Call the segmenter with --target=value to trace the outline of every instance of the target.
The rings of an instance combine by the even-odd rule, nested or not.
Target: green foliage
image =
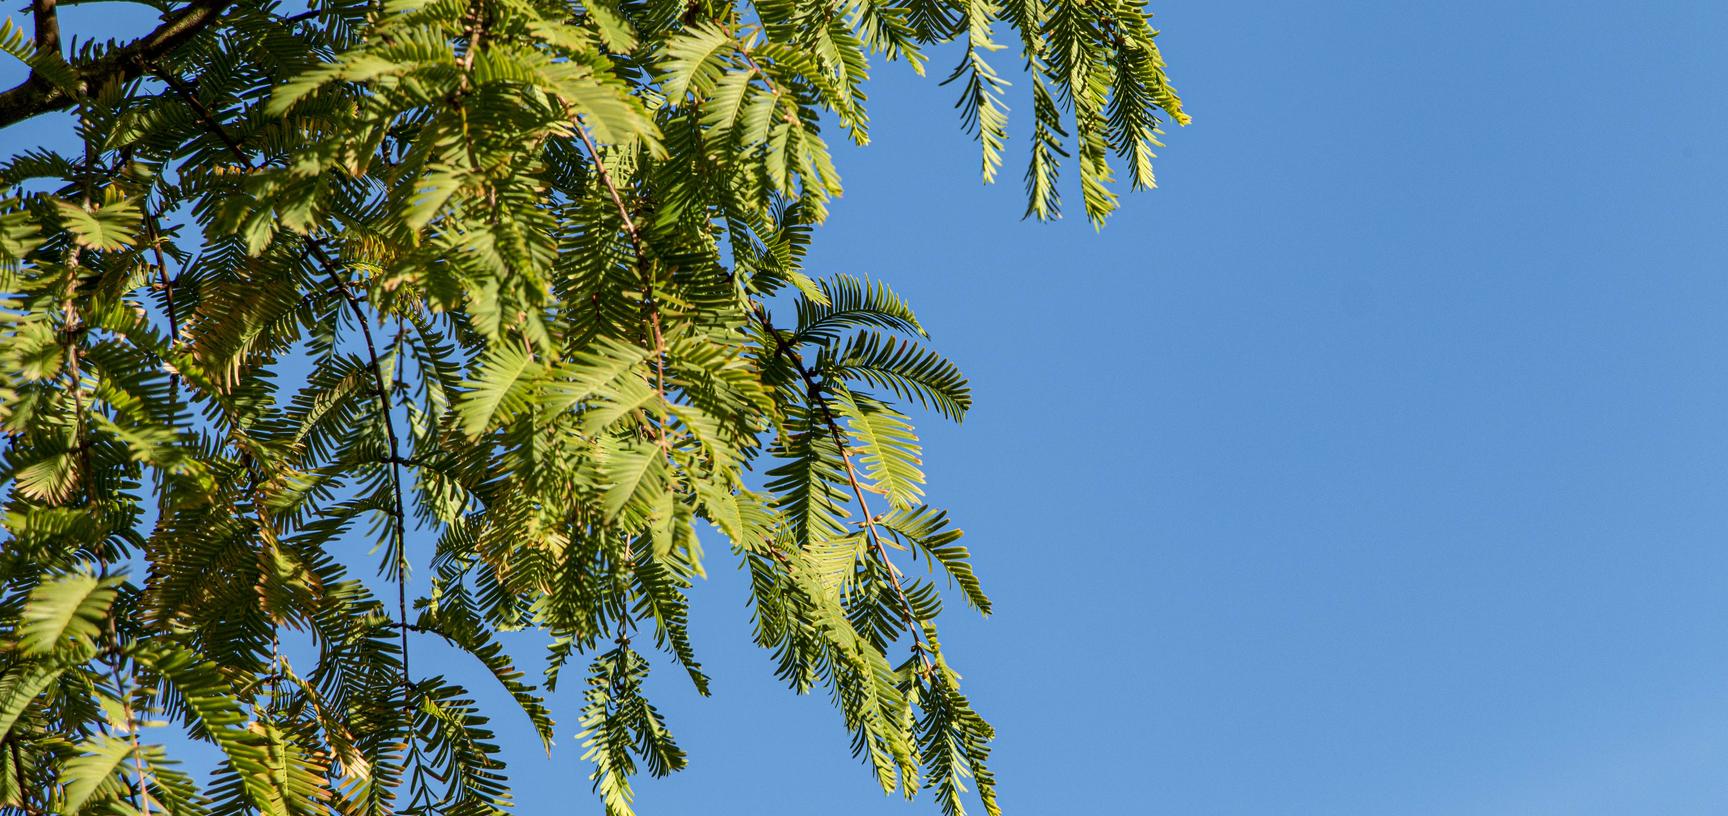
[[[997,54],[1016,39],[1031,87],[1028,214],[1056,218],[1060,166],[1074,157],[1086,214],[1099,223],[1115,205],[1111,159],[1126,162],[1129,185],[1148,188],[1161,121],[1186,122],[1140,6],[1108,0],[758,0],[752,3],[649,0],[318,0],[304,13],[266,3],[167,2],[163,28],[133,43],[88,44],[72,56],[6,22],[0,49],[31,68],[31,82],[0,95],[0,125],[74,106],[73,149],[30,148],[0,161],[0,513],[0,813],[201,815],[501,814],[512,806],[498,742],[474,692],[423,670],[427,648],[456,649],[503,690],[550,751],[555,726],[544,698],[576,658],[588,665],[579,737],[607,813],[630,814],[635,776],[674,773],[688,761],[646,690],[649,671],[670,664],[708,694],[686,595],[716,558],[738,565],[749,584],[755,638],[792,690],[830,695],[856,755],[886,792],[930,790],[948,815],[973,800],[997,814],[988,725],[972,707],[936,638],[946,585],[981,615],[992,607],[947,514],[929,504],[915,413],[962,421],[973,400],[965,376],[936,350],[909,304],[881,279],[806,272],[806,249],[841,187],[828,139],[869,142],[865,87],[873,62],[950,60],[962,126],[980,141],[983,178],[994,179],[1008,151],[1010,81]],[[209,744],[221,758],[213,774],[187,773],[169,758],[164,731]],[[499,635],[527,629],[548,641],[543,685],[532,681]]]

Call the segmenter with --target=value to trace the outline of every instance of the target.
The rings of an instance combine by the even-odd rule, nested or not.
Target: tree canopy
[[[630,814],[633,776],[678,771],[687,758],[643,688],[650,669],[673,668],[705,695],[708,681],[689,636],[686,592],[718,557],[748,581],[754,637],[791,690],[829,694],[856,754],[886,792],[928,792],[953,816],[971,800],[997,814],[988,725],[967,699],[935,627],[945,601],[991,610],[949,515],[928,502],[911,411],[960,422],[972,404],[965,376],[930,346],[927,328],[885,280],[805,271],[806,250],[841,187],[829,141],[868,142],[865,79],[878,62],[941,63],[990,181],[1009,143],[1000,37],[1032,89],[1025,185],[1030,217],[1057,217],[1059,171],[1073,158],[1086,216],[1100,223],[1116,205],[1113,160],[1126,165],[1128,187],[1149,187],[1161,121],[1186,122],[1140,6],[1121,0],[325,0],[306,5],[161,0],[161,25],[131,41],[64,43],[54,0],[34,0],[32,28],[0,25],[0,48],[29,67],[29,79],[0,96],[0,127],[68,111],[65,144],[23,148],[0,160],[0,419],[5,538],[0,553],[0,811],[29,814],[497,814],[511,799],[490,719],[524,715],[550,748],[554,726],[542,695],[573,684],[582,696],[581,756],[608,814]],[[521,711],[484,711],[470,691],[415,662],[416,642],[430,638],[468,653]],[[537,631],[547,643],[540,677],[532,681],[498,634]],[[213,744],[222,758],[211,774],[188,772],[170,756],[184,738]]]

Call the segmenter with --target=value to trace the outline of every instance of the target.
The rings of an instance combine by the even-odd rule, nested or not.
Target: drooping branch
[[[193,0],[189,5],[168,15],[162,24],[148,34],[87,63],[73,66],[81,86],[87,89],[102,87],[111,82],[126,82],[144,75],[146,63],[169,53],[215,23],[232,4],[232,0]],[[33,73],[26,81],[0,94],[0,129],[41,114],[63,109],[74,105],[75,99],[60,88]],[[36,34],[39,49],[47,43],[48,32],[42,28],[45,18],[50,27],[54,48],[58,50],[58,26],[53,13],[54,2],[41,2],[33,6],[38,27]]]
[[[406,514],[402,488],[404,458],[391,414],[390,390],[384,376],[377,347],[364,308],[351,290],[340,266],[315,238],[308,236],[304,246],[309,256],[328,277],[335,291],[344,299],[361,331],[373,380],[379,422],[384,429],[388,445],[392,495],[392,531],[399,624],[407,625],[407,595],[408,567],[406,551]],[[261,163],[255,162],[209,109],[183,81],[151,64],[146,66],[186,102],[206,129],[218,137],[243,168],[257,169]],[[407,629],[400,632],[402,705],[405,728],[412,724],[412,696],[414,688],[410,673]]]
[[[665,432],[665,413],[667,405],[664,364],[667,349],[662,332],[660,313],[655,298],[655,287],[639,228],[635,223],[618,187],[605,167],[597,148],[579,120],[574,128],[585,146],[597,173],[617,209],[636,256],[636,265],[644,286],[645,307],[649,318],[656,365],[656,388],[662,408],[662,421],[659,431],[661,448],[668,451]]]
[[[848,481],[861,512],[867,540],[874,556],[887,574],[900,606],[901,617],[913,639],[913,647],[927,672],[931,665],[930,653],[922,638],[917,617],[900,580],[900,571],[890,558],[867,502],[862,484],[852,460],[844,434],[832,409],[821,393],[821,385],[796,350],[789,346],[771,322],[766,309],[760,302],[751,301],[752,312],[765,332],[775,343],[775,354],[792,365],[806,385],[808,398],[818,410],[840,453]]]
[[[391,411],[391,393],[383,373],[378,352],[366,313],[339,270],[339,264],[314,240],[309,238],[304,245],[330,278],[343,297],[362,333],[370,370],[373,376],[379,421],[385,432],[389,450],[392,496],[392,536],[394,540],[398,622],[407,625],[407,596],[408,568],[401,464],[403,459]],[[402,699],[404,727],[412,727],[412,693],[414,687],[410,672],[407,630],[403,629],[400,634],[402,670]]]

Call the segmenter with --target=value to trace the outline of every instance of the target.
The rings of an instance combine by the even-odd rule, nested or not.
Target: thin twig
[[[619,213],[635,254],[637,267],[645,288],[644,295],[655,353],[656,375],[656,388],[662,407],[662,419],[659,431],[661,448],[667,449],[665,426],[668,407],[665,386],[664,359],[666,351],[660,316],[654,293],[654,285],[642,238],[619,189],[604,166],[596,146],[581,123],[577,121],[575,130],[588,151],[597,173]]]
[[[77,310],[78,271],[82,266],[82,250],[74,247],[71,252],[62,304],[64,314],[63,339],[66,344],[71,393],[74,405],[74,443],[80,459],[79,480],[83,488],[87,507],[95,503],[87,426],[82,390],[80,339],[84,327]],[[93,207],[92,170],[95,162],[94,147],[90,139],[88,119],[81,106],[81,129],[84,153],[80,176],[83,209],[88,213]],[[106,559],[103,557],[103,572],[106,573]]]
[[[483,42],[486,14],[483,3],[470,3],[468,11],[469,26],[467,30],[467,41],[458,59],[461,70],[457,88],[449,99],[459,115],[465,153],[470,169],[476,173],[483,173],[471,132],[466,100],[471,90],[473,61]],[[490,209],[489,218],[493,225],[497,223],[497,204],[496,187],[489,179],[485,179],[486,198]]]
[[[118,629],[114,619],[109,617],[109,632],[114,644],[114,651],[110,658],[110,667],[116,693],[121,699],[122,711],[129,740],[137,783],[137,805],[143,816],[151,816],[150,800],[138,733],[138,725],[132,700],[133,696],[122,681],[121,665],[123,652],[120,647]],[[136,680],[135,667],[133,673],[134,685]]]
[[[644,286],[644,308],[647,313],[655,355],[656,379],[655,386],[662,412],[656,427],[659,448],[669,464],[673,461],[667,434],[670,408],[665,389],[664,359],[666,350],[657,302],[654,295],[654,285],[642,237],[618,188],[606,169],[596,146],[578,120],[575,129],[588,152],[598,177],[608,191],[621,219],[634,251],[637,269]],[[634,619],[626,613],[621,620],[616,642],[620,648],[627,648],[630,642],[629,631],[634,628]],[[635,555],[631,541],[625,541],[625,558],[627,571],[635,572]]]
[[[463,90],[467,89],[469,81],[467,73],[471,70],[475,54],[482,41],[484,16],[483,3],[470,4],[469,11],[469,27],[467,33],[467,44],[462,55],[459,59],[459,63],[464,73],[460,80]],[[482,8],[475,8],[477,4]]]
[[[26,784],[26,779],[18,743],[16,739],[9,738],[5,741],[10,747],[18,791],[18,807],[31,816],[41,816],[44,812],[28,802],[29,789]]]
[[[795,349],[791,348],[772,324],[765,306],[752,300],[752,310],[765,331],[774,340],[776,354],[789,362],[804,381],[809,399],[819,411],[841,455],[847,479],[860,508],[868,540],[876,557],[885,569],[900,604],[901,615],[914,640],[914,648],[928,671],[931,665],[929,651],[923,641],[919,625],[908,597],[900,581],[900,571],[892,562],[869,507],[843,433],[831,408],[821,392],[821,386]]]
[[[393,422],[388,388],[385,382],[370,324],[360,303],[340,273],[339,267],[314,238],[308,237],[303,244],[306,250],[329,277],[334,287],[342,296],[360,327],[373,376],[379,419],[385,430],[389,448],[393,502],[392,511],[396,566],[398,617],[403,624],[407,622],[406,582],[408,566],[406,552],[405,513],[401,486],[402,482],[400,446]],[[193,107],[208,128],[215,132],[240,163],[248,169],[257,169],[256,165],[209,111],[184,84],[164,73],[157,74]],[[407,635],[403,629],[400,642],[402,654],[402,695],[404,726],[409,727],[412,721],[412,692]]]
[[[163,71],[152,62],[145,61],[144,65],[156,76],[161,79],[186,102],[206,125],[242,163],[250,167],[252,162],[240,145],[219,122],[212,111],[206,106],[193,90],[171,72]]]
[[[305,245],[336,284],[360,327],[374,380],[379,419],[385,430],[389,449],[393,498],[393,535],[395,542],[398,614],[402,624],[407,622],[406,588],[408,567],[406,551],[405,514],[401,486],[402,482],[400,446],[393,422],[389,395],[370,325],[358,300],[339,275],[336,264],[315,241],[308,239]],[[406,725],[412,721],[412,685],[409,679],[410,675],[407,632],[404,628],[401,634],[403,677],[403,711]]]
[[[602,162],[597,147],[578,120],[575,130],[585,146],[594,164],[597,174],[608,191],[620,215],[627,234],[639,260],[644,257],[644,249],[639,231],[618,189]]]
[[[169,276],[165,256],[162,250],[163,237],[158,216],[147,205],[143,207],[143,222],[158,271],[159,279],[164,295],[166,316],[170,328],[169,341],[170,348],[179,341],[180,335],[178,315],[174,296],[173,281]],[[170,373],[170,408],[176,412],[179,399],[180,373],[173,369]]]

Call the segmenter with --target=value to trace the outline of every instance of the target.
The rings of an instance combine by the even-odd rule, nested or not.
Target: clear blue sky
[[[1051,227],[1019,222],[1018,151],[1002,185],[979,187],[974,147],[955,131],[950,90],[886,69],[874,89],[874,146],[841,157],[848,193],[819,237],[815,269],[885,277],[914,298],[939,344],[973,375],[979,406],[961,430],[928,425],[931,494],[961,520],[999,614],[975,623],[955,603],[945,640],[983,711],[1000,726],[995,761],[1010,816],[1071,813],[1240,814],[1711,814],[1728,812],[1728,114],[1728,5],[1721,2],[1154,2],[1166,56],[1197,123],[1171,135],[1158,167],[1163,189],[1134,196],[1100,235],[1078,218]],[[687,773],[639,786],[643,814],[929,814],[934,804],[883,798],[853,759],[827,700],[795,698],[771,680],[767,655],[748,646],[742,581],[717,550],[694,614],[697,650],[716,678],[710,701],[664,671],[658,698],[693,759]],[[563,696],[559,753],[543,760],[519,718],[502,716],[522,814],[593,813],[569,692]]]

